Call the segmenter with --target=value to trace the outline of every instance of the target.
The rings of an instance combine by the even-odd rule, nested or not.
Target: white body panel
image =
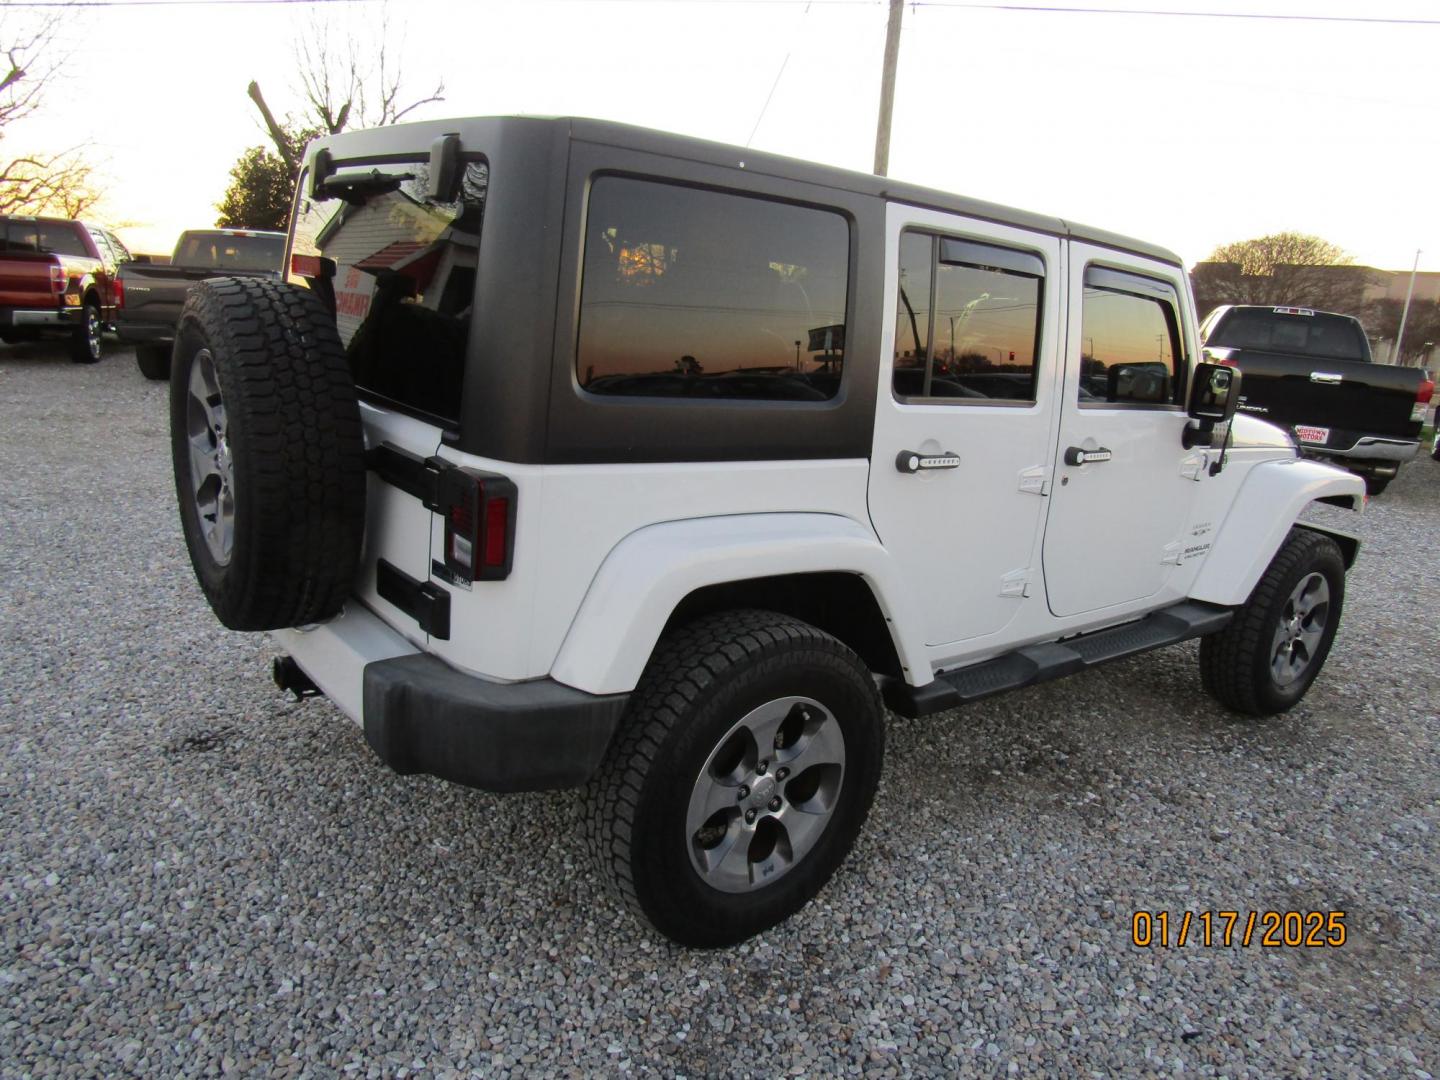
[[[907,604],[892,557],[867,526],[836,515],[779,513],[698,519],[651,526],[628,536],[607,558],[588,593],[551,674],[557,681],[597,694],[623,692],[634,687],[654,645],[675,607],[690,593],[705,586],[762,577],[813,572],[819,569],[862,575],[880,600],[883,613],[896,628],[916,626],[915,613]],[[899,633],[896,642],[902,666],[922,665],[923,651],[914,634]]]
[[[915,403],[897,399],[891,390],[898,314],[893,315],[882,340],[869,493],[870,513],[879,538],[904,571],[905,584],[925,644],[935,647],[1002,634],[1026,604],[1043,603],[1036,564],[1053,458],[1055,385],[1059,372],[1064,285],[1060,240],[949,214],[892,204],[887,212],[885,297],[896,297],[899,284],[899,237],[907,226],[1016,248],[1038,255],[1046,264],[1037,399],[1033,405],[988,403],[983,400]],[[894,464],[901,451],[959,456],[958,468],[902,473]]]

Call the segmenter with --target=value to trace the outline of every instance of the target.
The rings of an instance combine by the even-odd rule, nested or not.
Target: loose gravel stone
[[[166,388],[141,379],[130,353],[111,344],[100,366],[75,367],[53,346],[0,347],[0,1072],[9,1075],[439,1076],[986,1075],[1427,1076],[1440,1058],[1440,755],[1437,540],[1440,464],[1418,459],[1362,517],[1321,509],[1365,541],[1330,664],[1304,702],[1285,717],[1257,723],[1229,715],[1200,691],[1194,644],[1166,650],[922,722],[892,720],[885,780],[858,848],[817,901],[785,925],[727,952],[678,950],[635,923],[602,888],[583,852],[573,793],[498,797],[385,770],[355,727],[325,701],[289,702],[269,682],[270,641],[226,632],[209,614],[188,566],[174,511],[166,436]],[[1351,937],[1340,949],[1134,948],[1133,911],[1345,910]]]

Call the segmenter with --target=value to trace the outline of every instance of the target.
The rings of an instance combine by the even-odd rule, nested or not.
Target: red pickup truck
[[[93,225],[69,219],[12,216],[0,218],[0,340],[10,344],[51,336],[69,337],[71,358],[78,363],[94,363],[101,358],[101,330],[113,322],[116,303],[115,281],[119,266],[133,257],[112,233]]]

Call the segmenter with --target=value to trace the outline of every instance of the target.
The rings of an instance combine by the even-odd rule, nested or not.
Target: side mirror
[[[1187,411],[1194,424],[1186,426],[1181,440],[1186,449],[1199,445],[1211,445],[1212,435],[1215,425],[1231,421],[1239,403],[1242,375],[1237,369],[1222,364],[1202,363],[1197,366],[1191,387]]]
[[[1187,414],[1192,418],[1213,425],[1231,420],[1236,410],[1242,379],[1240,371],[1232,367],[1219,364],[1203,363],[1198,365],[1192,384]]]

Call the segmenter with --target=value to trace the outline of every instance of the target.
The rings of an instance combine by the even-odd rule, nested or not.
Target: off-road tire
[[[1332,539],[1311,529],[1294,528],[1247,599],[1224,630],[1203,639],[1200,646],[1200,667],[1203,687],[1231,710],[1257,716],[1275,715],[1291,708],[1303,698],[1324,664],[1340,620],[1344,597],[1345,565],[1341,551]],[[1271,665],[1276,634],[1291,594],[1312,572],[1322,574],[1329,589],[1329,607],[1322,636],[1303,674],[1287,687],[1277,683]]]
[[[585,823],[587,839],[604,875],[630,908],[664,934],[682,945],[706,947],[728,946],[776,925],[804,906],[828,881],[851,848],[871,805],[882,767],[885,711],[871,674],[860,659],[840,641],[804,622],[770,611],[738,610],[707,616],[666,634],[655,650],[605,760],[588,790]],[[777,880],[744,893],[722,892],[704,881],[691,862],[685,817],[692,786],[709,755],[732,724],[759,703],[790,695],[806,695],[822,703],[840,724],[845,744],[845,769],[830,821],[808,852]]]
[[[183,531],[196,576],[214,612],[227,627],[237,630],[270,630],[321,621],[337,614],[350,592],[358,570],[365,518],[366,479],[363,440],[356,393],[332,317],[313,293],[291,285],[251,278],[216,278],[191,288],[178,324],[170,392],[172,453]],[[187,422],[191,369],[202,349],[209,351],[226,418],[226,442],[233,470],[233,547],[227,562],[218,562],[202,533],[191,478]]]
[[[144,345],[136,345],[135,352],[137,367],[146,379],[158,381],[169,379],[170,375],[172,350],[170,346]]]
[[[70,357],[73,362],[80,364],[92,364],[98,362],[102,355],[103,323],[98,305],[91,300],[86,300],[82,306],[80,321],[76,323],[70,338]]]

